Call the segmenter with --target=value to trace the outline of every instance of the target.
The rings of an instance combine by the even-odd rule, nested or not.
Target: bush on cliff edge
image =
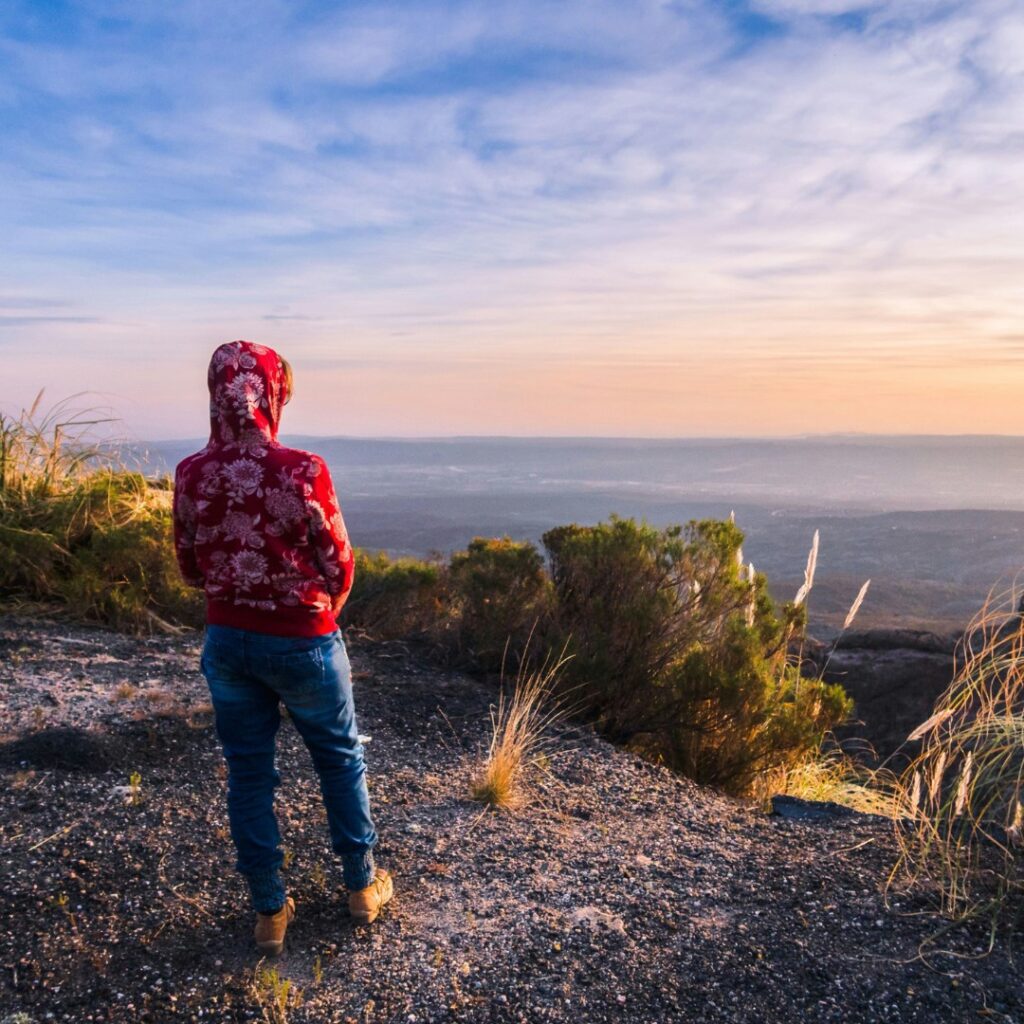
[[[595,526],[563,526],[545,533],[543,540],[550,559],[559,629],[573,657],[564,672],[603,731],[614,742],[629,745],[696,780],[736,792],[746,792],[757,777],[786,769],[818,750],[825,734],[848,715],[852,707],[842,688],[803,678],[789,656],[790,641],[804,629],[804,609],[790,603],[776,612],[763,575],[752,573],[741,559],[742,532],[732,523],[706,520],[662,529],[614,517]]]

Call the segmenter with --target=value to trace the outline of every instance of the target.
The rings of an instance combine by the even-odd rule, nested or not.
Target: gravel
[[[885,1022],[1024,1021],[1024,992],[1003,935],[990,955],[983,921],[934,938],[942,926],[929,893],[884,887],[895,853],[891,825],[859,814],[810,822],[772,816],[699,787],[603,742],[585,728],[562,726],[552,734],[551,774],[536,778],[528,807],[515,813],[487,811],[466,797],[473,762],[486,742],[493,691],[473,679],[432,666],[402,646],[350,641],[360,726],[365,735],[381,862],[397,877],[395,901],[372,927],[352,926],[330,850],[315,775],[290,722],[281,727],[278,811],[288,857],[287,880],[299,910],[275,969],[303,993],[286,1014],[292,1022],[587,1021]],[[5,897],[0,903],[0,1022],[263,1021],[269,996],[252,982],[258,970],[243,882],[232,870],[221,761],[198,659],[200,636],[141,639],[53,620],[0,615],[0,819]]]

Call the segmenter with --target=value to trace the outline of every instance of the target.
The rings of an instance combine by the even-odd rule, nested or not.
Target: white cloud
[[[173,66],[123,47],[98,63],[94,51],[6,44],[18,67],[14,90],[51,94],[69,117],[20,136],[0,157],[0,178],[19,206],[0,215],[8,247],[19,254],[10,290],[65,295],[67,313],[121,323],[126,335],[164,323],[206,344],[235,320],[265,332],[268,316],[297,309],[305,319],[280,322],[308,356],[368,352],[396,367],[424,350],[455,365],[464,357],[551,359],[555,352],[640,365],[646,359],[691,358],[742,342],[780,362],[812,345],[821,366],[859,342],[874,353],[925,350],[946,359],[999,348],[992,339],[1019,326],[1024,197],[1023,86],[1015,41],[1024,29],[1010,3],[982,0],[952,11],[925,3],[869,4],[861,32],[800,15],[837,13],[854,5],[780,0],[761,9],[793,22],[781,35],[742,41],[715,4],[514,4],[485,19],[479,6],[403,9],[378,4],[307,27],[290,28],[287,4],[260,4],[247,23],[214,25],[205,6],[184,8],[192,23]],[[109,323],[82,327],[83,345],[110,343]]]

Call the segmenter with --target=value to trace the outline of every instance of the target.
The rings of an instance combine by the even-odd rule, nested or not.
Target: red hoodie
[[[351,591],[354,569],[353,553],[327,466],[319,455],[282,446],[276,438],[286,386],[283,362],[274,350],[244,340],[222,344],[212,355],[209,371],[211,437],[205,448],[183,460],[176,468],[174,496],[174,539],[179,564],[186,583],[206,590],[208,623],[279,635],[316,636],[335,630],[332,602]]]

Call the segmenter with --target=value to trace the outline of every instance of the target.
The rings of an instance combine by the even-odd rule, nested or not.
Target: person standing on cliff
[[[377,837],[370,811],[362,748],[356,726],[348,654],[336,619],[353,586],[354,556],[328,469],[321,456],[278,443],[280,411],[293,395],[291,366],[272,349],[243,340],[218,346],[208,368],[211,432],[208,444],[176,466],[173,511],[176,556],[185,582],[205,590],[207,625],[200,666],[210,688],[217,729],[228,768],[228,811],[239,871],[246,877],[256,915],[255,941],[263,954],[279,954],[296,907],[279,874],[284,859],[272,800],[280,779],[275,767],[275,740],[282,702],[312,756],[326,809],[332,847],[341,860],[351,916],[359,923],[371,923],[393,894],[392,877],[373,862]]]

